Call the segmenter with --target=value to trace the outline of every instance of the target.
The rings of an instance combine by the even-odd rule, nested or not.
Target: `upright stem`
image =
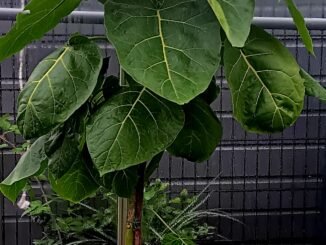
[[[128,213],[127,222],[126,241],[126,245],[142,245],[142,225],[141,227],[142,219],[143,206],[144,190],[144,177],[145,173],[146,163],[144,163],[139,166],[138,173],[139,178],[137,184],[135,191],[135,192],[132,197],[131,196],[128,200]]]

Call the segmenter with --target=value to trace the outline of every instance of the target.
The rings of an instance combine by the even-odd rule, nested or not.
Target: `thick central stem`
[[[142,219],[143,208],[144,186],[144,181],[145,181],[144,177],[145,173],[146,163],[144,163],[139,166],[138,175],[139,177],[135,191],[135,192],[132,197],[131,196],[128,200],[128,211],[127,224],[126,241],[126,245],[142,245],[142,225],[141,227]]]

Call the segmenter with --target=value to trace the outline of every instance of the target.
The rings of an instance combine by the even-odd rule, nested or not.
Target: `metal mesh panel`
[[[209,209],[213,208],[225,211],[243,223],[235,222],[225,218],[206,220],[217,227],[217,232],[231,241],[224,243],[238,244],[323,244],[322,235],[326,225],[325,204],[325,167],[326,153],[325,149],[326,137],[326,105],[312,98],[306,100],[305,108],[296,124],[282,133],[270,135],[259,135],[246,133],[232,117],[231,98],[222,70],[216,77],[222,89],[219,99],[212,106],[223,123],[224,131],[223,141],[209,161],[199,164],[194,164],[182,159],[172,157],[166,154],[156,174],[163,180],[171,184],[171,196],[186,187],[192,193],[199,193],[207,184],[212,183],[207,192],[210,197],[203,207]],[[67,23],[61,23],[42,40],[29,45],[21,60],[19,55],[0,63],[0,114],[10,114],[15,119],[17,98],[19,91],[19,79],[25,82],[31,72],[40,60],[66,41],[71,34],[77,32],[87,35],[104,35],[103,25],[87,24],[81,19],[74,19]],[[303,68],[326,86],[326,62],[325,58],[326,32],[316,30],[312,32],[317,57],[309,56],[300,41],[296,32],[287,30],[269,30],[287,45]],[[31,223],[28,218],[20,218],[21,212],[1,196],[0,201],[0,245],[23,245],[32,243],[32,239],[41,235],[41,227]],[[283,6],[274,1],[262,1],[257,1],[258,5],[256,16],[287,16]],[[323,17],[325,12],[324,1],[298,1],[306,16]],[[0,153],[0,178],[7,176],[19,158],[6,149]],[[119,68],[114,50],[111,46],[102,44],[103,53],[111,57],[109,73],[117,76]],[[100,5],[88,0],[80,9],[87,10],[100,10]],[[20,1],[5,0],[0,3],[0,7],[20,7]],[[0,34],[4,33],[12,26],[12,21],[0,21]],[[205,244],[213,244],[216,242],[210,241]],[[220,176],[216,180],[212,182],[216,176]]]

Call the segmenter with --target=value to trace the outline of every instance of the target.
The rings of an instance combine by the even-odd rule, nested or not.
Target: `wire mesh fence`
[[[199,164],[194,164],[179,158],[174,158],[166,154],[155,176],[170,183],[170,194],[173,195],[185,188],[194,193],[198,193],[210,183],[210,186],[206,192],[209,197],[202,208],[223,210],[242,222],[235,222],[226,218],[213,218],[206,220],[217,228],[217,233],[230,240],[218,242],[234,244],[326,244],[323,230],[326,226],[326,189],[325,185],[326,167],[326,106],[313,98],[307,99],[301,116],[296,124],[282,133],[270,135],[259,135],[246,133],[232,117],[232,111],[230,94],[222,70],[216,76],[217,83],[221,86],[221,95],[213,106],[224,127],[224,134],[222,142],[209,161]],[[27,78],[39,61],[66,41],[72,33],[78,32],[87,35],[104,35],[104,27],[100,24],[88,24],[81,19],[72,19],[67,23],[61,23],[43,39],[28,46],[22,56],[17,56],[0,63],[0,114],[9,114],[15,121],[17,109],[16,103],[19,92],[19,81],[26,82]],[[303,68],[326,86],[326,32],[322,30],[312,30],[312,36],[315,47],[316,57],[309,56],[300,41],[296,32],[292,30],[268,30],[280,39],[292,52]],[[26,217],[20,218],[21,212],[1,196],[0,201],[0,245],[19,245],[32,244],[32,239],[41,236],[42,228],[33,223]],[[285,9],[275,1],[260,1],[256,12],[256,16],[287,16]],[[325,12],[325,1],[298,1],[306,16],[323,17]],[[0,155],[0,175],[2,179],[10,172],[19,157],[5,148]],[[110,57],[109,74],[117,75],[119,71],[116,55],[112,46],[102,43],[101,47],[105,55]],[[86,10],[100,10],[100,6],[93,1],[88,1],[79,9]],[[21,1],[5,0],[0,2],[0,7],[20,7]],[[1,36],[11,27],[13,21],[0,21]],[[214,241],[206,241],[206,244],[214,244],[220,239],[217,235]]]

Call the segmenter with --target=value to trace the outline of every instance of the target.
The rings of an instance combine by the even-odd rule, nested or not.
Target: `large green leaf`
[[[301,113],[304,100],[304,87],[303,80],[299,74],[300,68],[290,52],[276,39],[262,29],[253,26],[249,37],[245,46],[241,49],[233,48],[227,40],[225,45],[224,62],[227,80],[231,90],[234,116],[247,130],[255,132],[278,132],[293,124]]]
[[[44,34],[54,28],[62,18],[66,16],[76,8],[80,4],[81,0],[31,0],[25,8],[23,12],[17,15],[16,22],[12,29],[3,37],[0,38],[0,61],[1,61],[22,49],[23,48],[34,40],[40,39]]]
[[[320,100],[323,102],[326,102],[326,88],[325,88],[315,79],[312,76],[302,69],[301,69],[300,73],[303,79],[304,79],[305,91],[306,95],[318,98]]]
[[[132,167],[122,170],[121,170],[106,174],[103,177],[104,186],[110,190],[113,193],[121,197],[129,198],[134,192],[137,184],[138,178],[138,166],[132,166]]]
[[[42,172],[47,165],[47,160],[46,156],[44,152],[44,144],[48,136],[43,136],[34,142],[27,152],[21,157],[18,163],[14,169],[11,173],[0,185],[0,189],[3,194],[10,200],[14,202],[19,194],[25,186],[28,178],[38,174],[38,173]]]
[[[314,55],[314,51],[313,42],[308,29],[305,22],[304,18],[301,13],[297,8],[297,7],[293,1],[294,0],[285,0],[286,3],[288,7],[290,13],[296,25],[298,31],[304,44],[309,52]]]
[[[81,154],[75,156],[75,160],[71,164],[70,169],[60,178],[55,178],[50,171],[49,175],[49,179],[52,187],[55,192],[61,197],[72,202],[77,203],[85,199],[95,193],[98,188],[98,184],[95,182],[94,177],[96,173],[92,174],[92,169],[87,166],[87,164]]]
[[[43,135],[48,132],[57,125],[64,122],[88,99],[96,85],[99,72],[101,68],[102,60],[98,47],[86,37],[79,36],[75,36],[70,39],[68,44],[57,50],[39,63],[31,75],[27,84],[19,96],[18,119],[18,125],[25,138],[29,139]]]
[[[87,145],[91,156],[101,175],[119,170],[125,169],[131,166],[147,161],[170,145],[174,140],[184,124],[184,114],[181,107],[162,98],[154,94],[141,86],[127,88],[111,98],[105,103],[101,107],[92,117],[87,127],[87,136],[86,134]]]
[[[201,162],[209,158],[216,148],[221,139],[222,135],[222,126],[220,122],[216,117],[209,105],[200,99],[195,99],[188,104],[184,106],[185,116],[185,124],[183,128],[172,145],[168,149],[169,152],[176,156],[185,158],[191,161],[196,162]]]
[[[227,37],[231,44],[235,47],[243,47],[247,39],[250,32],[251,25],[254,14],[255,4],[255,0],[208,0]]]
[[[116,49],[120,63],[126,72],[132,76],[136,81],[161,96],[180,105],[186,103],[204,91],[208,86],[219,65],[221,44],[219,25],[214,14],[206,0],[194,0],[184,1],[174,0],[164,1],[124,0],[108,0],[105,4],[105,21],[108,37]]]

